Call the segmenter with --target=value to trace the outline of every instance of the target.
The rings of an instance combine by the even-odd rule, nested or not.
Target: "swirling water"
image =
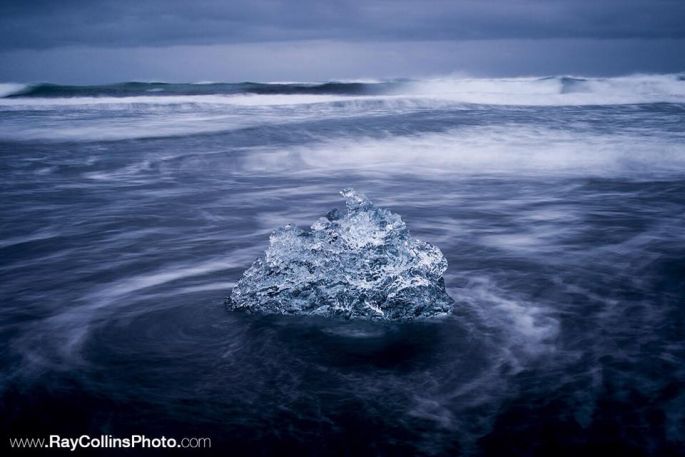
[[[79,89],[12,86],[0,102],[0,222],[2,371],[0,381],[3,429],[12,435],[79,434],[210,436],[216,450],[263,454],[562,455],[617,450],[625,455],[676,454],[683,452],[685,397],[685,83],[678,74],[597,80],[574,78],[406,81],[340,84],[212,87],[145,85]],[[242,273],[266,248],[272,228],[290,223],[305,227],[339,203],[338,190],[352,186],[403,217],[414,236],[439,247],[449,262],[444,284],[456,303],[452,319],[413,323],[351,322],[315,318],[250,316],[225,310],[223,301]]]

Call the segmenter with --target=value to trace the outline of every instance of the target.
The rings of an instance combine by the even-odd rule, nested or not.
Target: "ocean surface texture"
[[[636,75],[616,78],[539,77],[504,79],[444,79],[310,83],[127,83],[103,86],[0,84],[0,306],[0,422],[10,436],[81,435],[207,437],[226,455],[373,455],[580,456],[612,451],[616,456],[685,454],[685,77],[681,75]],[[334,207],[344,208],[338,192],[350,186],[401,217],[414,237],[439,247],[448,262],[444,285],[455,302],[452,316],[436,321],[389,322],[349,321],[303,316],[258,316],[226,310],[224,300],[243,273],[267,249],[271,230],[289,223],[305,228]]]

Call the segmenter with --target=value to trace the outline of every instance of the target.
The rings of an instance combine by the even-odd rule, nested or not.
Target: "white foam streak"
[[[202,275],[218,271],[225,270],[239,266],[234,262],[223,260],[214,260],[202,263],[171,268],[142,275],[133,277],[117,283],[97,292],[92,298],[100,298],[102,302],[107,303],[111,302],[120,297],[141,290],[160,285],[181,279]]]
[[[0,99],[0,109],[53,109],[57,107],[98,107],[109,106],[125,108],[133,106],[148,105],[184,105],[235,106],[266,106],[295,105],[319,103],[328,103],[350,99],[350,96],[296,94],[292,95],[284,94],[274,94],[264,95],[252,94],[226,95],[215,94],[211,95],[146,95],[122,97],[103,96],[99,97],[54,97],[46,98],[36,97]]]
[[[448,174],[499,173],[609,175],[632,173],[682,173],[685,169],[685,145],[679,137],[666,137],[658,138],[640,135],[562,131],[532,126],[513,125],[509,126],[486,126],[461,128],[439,133],[399,137],[350,139],[323,142],[308,146],[268,153],[254,154],[246,159],[246,166],[252,170],[271,172],[295,167],[302,172],[326,170],[378,170],[413,174]]]
[[[508,291],[500,289],[493,279],[486,277],[475,277],[470,279],[468,288],[458,290],[458,295],[464,303],[468,303],[471,309],[482,315],[483,321],[506,331],[511,339],[512,347],[522,351],[529,356],[538,356],[555,351],[554,339],[558,335],[560,323],[558,319],[551,314],[551,308],[514,296]],[[517,357],[512,356],[510,361],[514,366],[518,364]]]

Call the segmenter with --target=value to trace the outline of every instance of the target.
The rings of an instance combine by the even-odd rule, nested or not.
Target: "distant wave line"
[[[77,85],[0,83],[0,99],[30,105],[41,100],[64,103],[68,100],[92,102],[102,100],[114,103],[118,100],[145,103],[153,96],[156,103],[167,101],[177,103],[181,99],[203,102],[217,99],[198,100],[192,97],[221,96],[223,102],[240,102],[244,97],[255,98],[249,104],[263,104],[258,101],[264,98],[264,104],[272,104],[272,97],[285,97],[278,104],[292,100],[297,102],[303,97],[332,97],[344,99],[366,97],[406,97],[462,103],[503,105],[596,105],[650,103],[685,103],[685,74],[638,74],[634,75],[602,78],[574,76],[557,76],[498,78],[471,78],[451,76],[417,80],[399,79],[379,81],[279,82],[244,82],[234,83],[212,82],[184,83],[149,82],[128,82],[105,85]]]

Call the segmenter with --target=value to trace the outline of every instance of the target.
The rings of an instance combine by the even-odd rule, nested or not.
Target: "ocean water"
[[[105,86],[0,85],[0,260],[1,334],[0,422],[9,436],[81,435],[211,437],[214,451],[238,455],[590,455],[612,451],[622,455],[685,455],[685,77],[681,75],[635,75],[612,78],[551,77],[286,83],[128,83]],[[351,186],[402,216],[414,236],[440,247],[449,264],[444,283],[456,303],[452,317],[432,322],[352,322],[304,317],[251,316],[227,311],[222,303],[244,271],[267,248],[269,232],[287,222],[305,227],[341,203],[338,191]]]

